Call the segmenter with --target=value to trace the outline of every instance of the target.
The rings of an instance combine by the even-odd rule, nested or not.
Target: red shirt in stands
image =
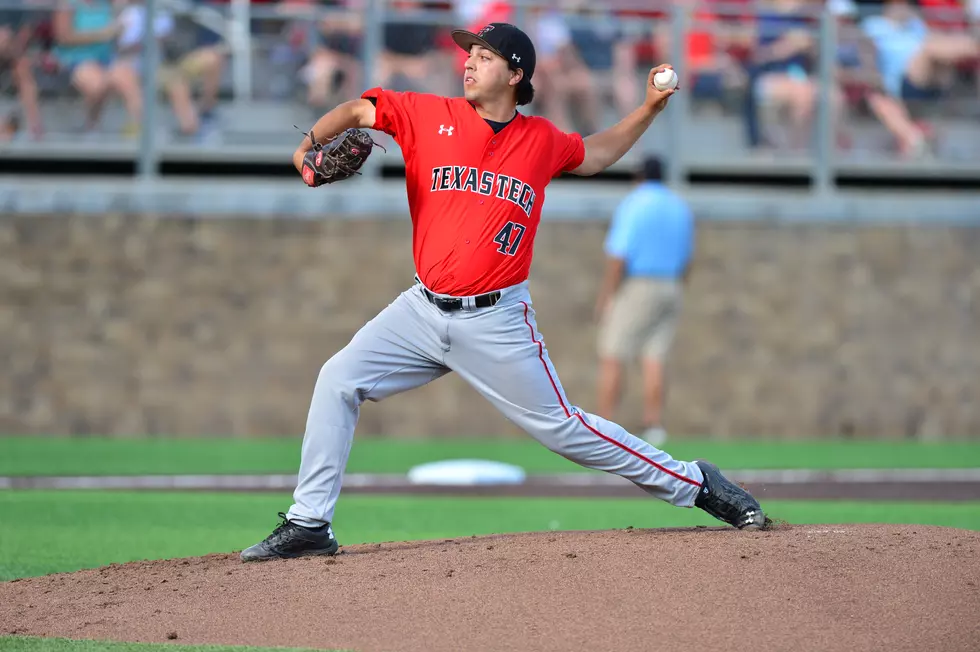
[[[361,97],[375,99],[376,121],[373,127],[394,137],[405,158],[407,195],[413,227],[413,252],[416,271],[423,284],[435,293],[463,296],[482,294],[523,282],[527,279],[546,186],[553,177],[576,168],[584,161],[585,149],[581,135],[564,133],[546,119],[519,114],[497,133],[465,98],[450,98],[410,92],[396,92],[376,88],[366,91]]]
[[[956,0],[918,0],[922,11],[923,19],[932,27],[942,30],[966,30],[969,25],[964,7]]]

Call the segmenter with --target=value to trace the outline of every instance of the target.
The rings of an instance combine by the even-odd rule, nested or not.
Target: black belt
[[[472,297],[468,297],[465,301],[463,298],[449,298],[436,295],[423,286],[421,286],[423,293],[430,302],[441,310],[447,312],[462,310],[466,307],[470,300],[472,300],[472,305],[477,308],[485,308],[494,306],[499,300],[501,296],[501,291],[496,291]]]

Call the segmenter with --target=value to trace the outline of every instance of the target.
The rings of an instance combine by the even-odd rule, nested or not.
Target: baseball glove
[[[355,174],[360,174],[359,170],[370,155],[375,145],[384,148],[373,140],[366,131],[353,128],[349,128],[323,144],[317,142],[312,132],[308,134],[313,144],[312,149],[305,154],[302,169],[302,178],[308,186],[315,187],[344,180]]]

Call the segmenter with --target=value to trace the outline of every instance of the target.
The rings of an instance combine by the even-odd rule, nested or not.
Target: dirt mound
[[[720,528],[524,534],[409,543],[349,546],[338,557],[242,564],[232,555],[114,565],[101,569],[0,583],[0,632],[150,642],[249,644],[394,651],[724,649],[729,650],[979,650],[980,638],[980,532],[921,526],[824,525],[779,527],[771,531],[750,533]]]

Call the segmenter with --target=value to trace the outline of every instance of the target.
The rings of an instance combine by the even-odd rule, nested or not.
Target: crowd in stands
[[[685,55],[683,87],[696,107],[720,110],[741,120],[746,147],[804,149],[812,146],[813,125],[820,96],[820,12],[829,8],[837,23],[836,79],[829,93],[840,145],[846,146],[851,117],[859,113],[887,128],[897,152],[912,159],[927,152],[931,128],[915,112],[961,96],[976,122],[980,105],[980,0],[689,0],[688,30],[675,34],[668,0],[541,0],[519,11],[524,27],[535,41],[538,57],[532,111],[547,116],[562,128],[591,134],[637,106],[644,69],[672,59],[680,37]],[[5,126],[39,138],[44,132],[38,109],[37,73],[61,75],[85,108],[84,130],[96,130],[106,99],[119,98],[134,130],[141,120],[142,0],[63,0],[55,11],[30,11],[31,0],[23,0],[26,11],[0,11],[0,74],[6,92],[18,96],[21,112]],[[273,14],[271,31],[280,55],[292,65],[284,76],[296,99],[306,103],[314,115],[358,94],[367,82],[363,65],[366,0],[252,0]],[[518,8],[507,0],[389,0],[371,82],[388,87],[456,94],[464,54],[450,41],[449,24],[476,28],[493,21],[518,22]],[[224,35],[187,12],[222,3],[181,0],[184,4],[161,14],[154,27],[163,58],[159,84],[173,110],[181,135],[200,139],[211,127],[229,54]],[[303,13],[311,7],[329,7],[329,13],[316,22]],[[433,12],[444,12],[443,25],[426,21]],[[768,126],[783,123],[781,139]],[[161,0],[168,9],[177,0]]]
[[[97,137],[105,104],[117,98],[125,108],[128,120],[122,131],[132,136],[138,133],[142,118],[145,10],[142,0],[60,0],[52,9],[50,5],[37,6],[32,0],[24,0],[20,10],[8,9],[0,13],[0,77],[9,76],[8,86],[15,90],[19,98],[24,122],[31,137],[41,139],[49,128],[59,133],[77,133],[80,138]],[[159,45],[160,61],[158,80],[160,89],[167,97],[177,119],[180,136],[200,138],[208,133],[219,98],[220,84],[228,52],[221,35],[188,18],[186,13],[177,14],[166,5],[155,17],[153,32]],[[82,117],[78,125],[43,125],[39,109],[38,76],[59,81],[60,89],[74,92],[81,107]],[[21,122],[19,114],[6,115],[2,134],[7,140],[14,136]],[[194,8],[191,3],[182,7],[184,13]]]

